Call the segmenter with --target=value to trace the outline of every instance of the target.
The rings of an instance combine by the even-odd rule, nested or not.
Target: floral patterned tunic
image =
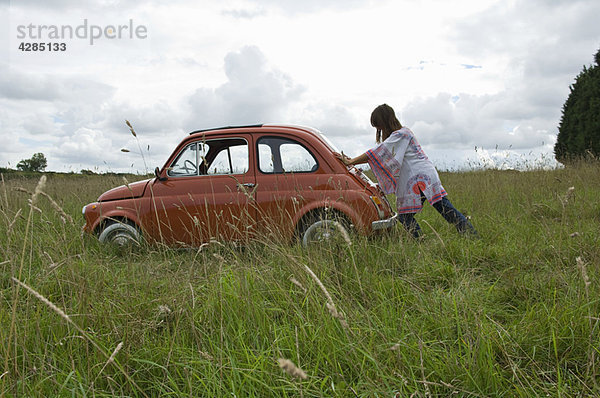
[[[369,164],[377,179],[381,188],[385,194],[395,193],[397,198],[397,209],[399,214],[410,213],[416,213],[422,210],[421,191],[425,196],[431,205],[438,202],[447,194],[442,185],[435,167],[427,157],[410,129],[404,127],[392,133],[384,142],[366,152]]]

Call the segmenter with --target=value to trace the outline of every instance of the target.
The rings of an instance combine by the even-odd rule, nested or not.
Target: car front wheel
[[[316,218],[305,224],[301,231],[300,236],[302,240],[302,245],[306,247],[318,243],[327,242],[332,243],[336,242],[343,243],[350,245],[351,241],[348,229],[345,225],[346,223],[342,220],[338,218]]]
[[[141,238],[141,236],[138,230],[132,225],[120,222],[113,222],[105,227],[99,235],[99,241],[103,243],[111,243],[120,246],[139,245]]]

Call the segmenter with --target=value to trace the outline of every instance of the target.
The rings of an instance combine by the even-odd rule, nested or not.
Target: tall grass
[[[34,201],[30,202],[39,178],[2,180],[0,208],[0,395],[5,396],[387,396],[599,396],[597,354],[600,342],[600,241],[600,164],[588,161],[565,169],[521,172],[491,170],[441,174],[453,203],[471,218],[483,239],[462,239],[429,205],[419,216],[426,238],[415,242],[399,228],[386,236],[367,238],[353,236],[353,244],[325,245],[307,250],[295,244],[255,242],[240,248],[226,244],[209,244],[198,250],[166,249],[154,245],[124,250],[100,245],[94,238],[82,235],[80,209],[106,189],[122,183],[120,177],[85,176],[50,176]]]

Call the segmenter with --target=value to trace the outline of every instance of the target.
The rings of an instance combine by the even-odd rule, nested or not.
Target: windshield
[[[341,153],[336,147],[329,139],[327,136],[320,131],[318,130],[316,130],[317,132],[320,136],[325,142],[333,152]]]

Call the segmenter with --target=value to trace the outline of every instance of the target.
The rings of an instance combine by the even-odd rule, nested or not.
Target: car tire
[[[326,215],[320,214],[316,217],[311,217],[308,221],[303,224],[299,235],[303,246],[306,247],[316,244],[326,242],[344,242],[349,246],[351,242],[346,220],[341,216],[333,214]]]
[[[122,247],[133,245],[139,245],[141,240],[141,236],[138,230],[133,226],[129,224],[121,222],[112,222],[103,229],[98,238],[100,242],[112,244]]]

